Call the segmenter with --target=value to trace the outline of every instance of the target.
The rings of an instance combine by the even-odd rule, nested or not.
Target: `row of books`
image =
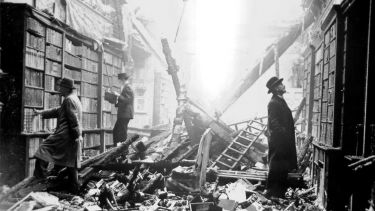
[[[68,39],[66,39],[65,42],[65,51],[66,51],[72,54],[73,55],[77,55],[75,56],[82,55],[82,46],[80,45],[74,45],[72,41]]]
[[[85,134],[84,137],[83,144],[83,148],[86,148],[100,145],[100,134],[94,133],[87,133],[89,134]]]
[[[91,84],[82,82],[81,85],[81,94],[84,98],[85,97],[97,98],[98,92],[98,86],[96,85]]]
[[[45,44],[44,37],[39,37],[32,34],[28,32],[26,34],[26,46],[37,49],[37,50],[44,51],[45,49]]]
[[[41,131],[43,128],[43,122],[41,116],[42,115],[34,115],[33,109],[31,108],[25,108],[24,111],[24,118],[23,131],[27,133],[36,132]]]
[[[43,90],[39,89],[29,88],[30,87],[25,87],[24,99],[24,103],[26,106],[41,107],[43,106]]]
[[[25,84],[26,86],[43,87],[43,72],[37,71],[30,69],[26,68],[25,71]]]
[[[118,57],[109,53],[105,52],[104,53],[103,55],[104,61],[107,65],[108,64],[112,65],[116,67],[121,67],[121,62],[122,60]]]
[[[26,48],[25,63],[26,66],[32,68],[38,69],[40,70],[44,70],[44,52],[38,51],[34,49],[30,48]]]
[[[102,124],[103,128],[112,128],[112,124],[111,120],[112,116],[111,118],[111,113],[103,112],[102,119]]]
[[[85,129],[96,129],[97,127],[97,114],[87,113],[83,113],[82,116],[82,127]]]
[[[81,60],[80,58],[70,54],[66,52],[65,53],[65,64],[78,68],[81,68],[82,64]]]
[[[108,132],[104,133],[104,141],[105,145],[113,145],[113,134],[111,133],[106,133]]]
[[[98,82],[98,74],[83,70],[82,71],[82,80],[86,82],[93,83],[97,84]]]
[[[98,63],[87,59],[86,58],[82,58],[82,69],[97,73],[98,71]]]
[[[84,57],[94,61],[99,61],[99,56],[97,52],[83,45],[82,47],[81,45],[81,52],[82,57]]]
[[[62,68],[61,64],[50,60],[46,60],[46,68],[45,70],[46,74],[53,75],[51,76],[61,77],[62,75]]]
[[[53,77],[55,76],[45,75],[45,90],[50,91],[58,91],[58,82],[59,78]]]
[[[46,57],[50,59],[52,59],[56,61],[62,61],[62,49],[51,45],[47,45],[46,48]]]
[[[95,99],[83,97],[81,97],[82,109],[83,112],[97,112],[97,100]]]
[[[81,81],[81,71],[73,70],[66,68],[64,68],[64,77],[70,78],[74,80],[75,81]]]
[[[120,88],[122,84],[120,80],[119,80],[117,76],[111,76],[103,75],[103,86],[112,87],[116,89],[117,90],[113,90],[119,92],[120,92]]]
[[[106,75],[110,76],[114,75],[116,76],[121,72],[121,68],[118,68],[107,64],[103,64],[103,74]]]
[[[45,107],[46,109],[58,107],[61,105],[60,96],[59,94],[54,94],[46,92],[45,95]]]
[[[49,28],[47,28],[47,32],[46,41],[57,46],[62,47],[62,33],[59,32]]]
[[[89,133],[91,134],[86,134],[84,135],[83,148],[88,148],[93,147],[100,146],[100,135],[95,133]],[[100,152],[100,150],[98,149],[91,149],[87,150],[84,150],[83,152],[83,156],[93,157],[94,156],[98,155]]]
[[[103,111],[106,111],[111,112],[112,108],[112,104],[106,100],[103,99]]]
[[[38,21],[30,17],[28,18],[27,19],[27,29],[31,30],[42,36],[46,35],[45,34],[45,27]]]
[[[55,118],[51,119],[44,119],[44,131],[51,132],[55,131],[55,130],[57,126],[57,119]]]

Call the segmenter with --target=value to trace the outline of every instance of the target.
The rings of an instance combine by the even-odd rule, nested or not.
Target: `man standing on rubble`
[[[119,96],[116,104],[115,104],[118,109],[117,116],[117,120],[113,129],[113,137],[114,145],[116,146],[117,144],[126,140],[127,136],[128,125],[130,120],[133,119],[134,113],[134,94],[132,90],[129,85],[128,78],[129,80],[129,75],[126,73],[120,73],[118,74],[118,78],[122,83],[122,90],[120,96]]]
[[[285,87],[282,82],[284,80],[277,77],[271,77],[265,86],[269,89],[268,93],[272,93],[273,95],[268,105],[268,129],[269,135],[268,140],[269,150],[268,154],[269,166],[269,170],[267,182],[267,188],[265,193],[266,197],[283,197],[288,187],[287,177],[289,172],[297,168],[297,159],[295,141],[295,131],[292,113],[282,95],[286,92]]]
[[[57,118],[57,126],[54,133],[47,138],[40,146],[34,156],[36,157],[34,176],[38,178],[45,178],[47,175],[47,171],[48,163],[50,162],[54,164],[54,169],[60,170],[67,166],[65,173],[67,173],[71,186],[67,187],[68,190],[73,193],[77,193],[79,189],[78,174],[78,169],[80,166],[80,149],[82,138],[82,126],[81,122],[82,112],[82,105],[74,90],[75,89],[73,80],[68,78],[62,78],[59,84],[59,94],[64,97],[64,99],[60,107],[54,108],[47,110],[34,110],[35,115],[41,114],[43,118],[47,119],[52,118]]]

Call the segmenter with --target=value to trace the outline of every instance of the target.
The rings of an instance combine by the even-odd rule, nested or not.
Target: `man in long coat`
[[[125,141],[127,137],[127,133],[129,121],[134,118],[134,94],[128,83],[129,75],[126,73],[119,73],[118,76],[119,80],[121,80],[123,85],[121,93],[116,104],[116,107],[118,107],[117,118],[117,120],[113,129],[113,138],[114,144],[116,147],[116,144]]]
[[[46,177],[48,163],[51,162],[57,167],[67,167],[68,176],[72,186],[67,188],[71,191],[74,192],[78,191],[79,186],[78,179],[78,169],[80,166],[80,146],[82,139],[82,126],[81,122],[82,112],[82,106],[80,100],[74,92],[74,81],[67,78],[63,78],[60,83],[59,88],[60,96],[61,94],[64,98],[61,106],[59,107],[41,111],[39,110],[34,110],[34,114],[41,114],[43,118],[47,119],[52,118],[57,118],[57,126],[54,133],[49,136],[40,146],[35,154],[36,160],[34,176],[40,178]]]
[[[282,82],[284,80],[276,77],[271,77],[266,85],[269,90],[268,93],[272,93],[273,95],[268,105],[268,131],[270,136],[268,137],[269,153],[268,151],[269,169],[267,183],[266,196],[283,197],[288,187],[287,176],[290,171],[297,168],[297,159],[295,141],[295,131],[292,113],[282,95],[286,92],[285,87]]]

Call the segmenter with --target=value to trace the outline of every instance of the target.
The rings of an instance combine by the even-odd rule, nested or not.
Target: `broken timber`
[[[225,178],[229,178],[242,179],[240,178],[251,180],[261,181],[265,181],[267,180],[268,172],[267,170],[253,169],[251,169],[247,171],[242,171],[222,170],[218,170],[218,177]],[[302,178],[302,174],[300,173],[288,173],[288,179],[298,179]]]
[[[95,169],[89,165],[95,165],[104,164],[114,159],[114,158],[119,156],[128,150],[128,147],[134,142],[140,138],[141,137],[137,134],[136,134],[127,139],[126,141],[121,143],[120,146],[111,149],[106,152],[105,152],[82,163],[82,167],[80,172],[79,173],[79,178],[83,180],[84,181],[94,170]]]

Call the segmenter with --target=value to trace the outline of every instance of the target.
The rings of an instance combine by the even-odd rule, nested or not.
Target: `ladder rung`
[[[233,167],[229,165],[220,161],[216,161],[216,163],[219,163],[229,168],[231,168]]]
[[[239,137],[246,140],[250,141],[250,142],[254,140],[251,140],[251,139],[244,136],[239,135],[238,137]]]
[[[229,147],[227,148],[238,153],[242,155],[245,153],[231,147]]]
[[[251,135],[255,137],[259,135],[252,133],[248,131],[243,131],[243,132]]]
[[[232,144],[237,144],[246,148],[250,146],[246,145],[245,145],[241,143],[233,141]]]
[[[231,156],[227,154],[224,153],[220,154],[231,159],[235,161],[238,161],[238,159]]]

